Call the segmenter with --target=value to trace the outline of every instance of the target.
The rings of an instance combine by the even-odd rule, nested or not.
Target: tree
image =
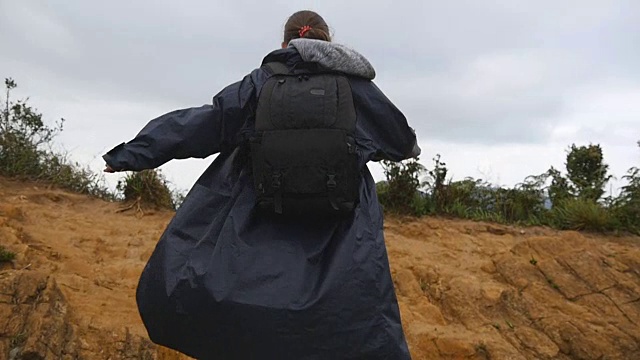
[[[0,121],[0,174],[7,176],[14,176],[32,178],[37,178],[42,173],[43,161],[46,157],[42,147],[51,143],[52,139],[62,130],[63,119],[53,127],[48,126],[43,122],[41,114],[26,103],[28,99],[13,101],[10,94],[17,86],[16,82],[10,78],[5,79],[6,97],[4,101],[4,107]]]
[[[69,162],[67,155],[53,151],[53,140],[63,130],[64,118],[52,125],[47,125],[43,120],[43,115],[27,103],[28,99],[16,100],[11,99],[11,93],[18,86],[12,78],[5,78],[6,98],[0,101],[3,108],[0,114],[0,175],[15,178],[43,182],[76,192],[88,194],[109,199],[113,198],[112,194],[103,184],[101,175],[97,174],[75,162]]]
[[[602,197],[606,183],[610,180],[611,176],[607,174],[608,170],[608,165],[603,163],[603,154],[600,145],[577,146],[573,143],[567,156],[567,160],[566,165],[568,177],[575,189],[577,197],[587,201],[596,202]]]
[[[627,175],[623,176],[623,179],[627,181],[627,185],[623,186],[620,194],[614,201],[614,207],[617,216],[622,225],[628,229],[637,233],[640,233],[640,168],[636,166],[629,169]],[[638,141],[638,147],[640,147],[640,141]]]
[[[435,164],[434,169],[428,171],[429,179],[426,184],[431,188],[431,195],[434,201],[435,211],[439,212],[443,211],[446,206],[447,198],[445,188],[446,184],[445,184],[448,171],[446,167],[446,163],[442,161],[439,153],[433,160]]]
[[[559,171],[552,166],[547,172],[547,176],[551,178],[551,183],[548,189],[548,194],[552,204],[559,204],[568,199],[573,198],[575,193],[575,189],[569,181]]]
[[[52,141],[54,137],[62,131],[64,119],[60,119],[60,121],[52,127],[46,125],[43,121],[41,113],[27,104],[28,98],[15,101],[11,101],[11,91],[18,87],[16,83],[12,78],[5,78],[5,85],[6,91],[5,106],[2,117],[0,120],[0,135],[5,136],[12,135],[22,141],[33,145],[37,147]]]
[[[382,194],[380,201],[391,209],[400,213],[409,214],[414,212],[413,206],[415,198],[422,184],[420,180],[420,176],[425,170],[424,166],[419,163],[418,157],[416,157],[402,162],[382,161],[382,165],[387,181],[384,194]]]

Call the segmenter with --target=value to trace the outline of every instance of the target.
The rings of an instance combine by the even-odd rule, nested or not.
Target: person
[[[129,142],[118,145],[103,156],[107,172],[134,171],[156,168],[173,159],[217,157],[194,184],[161,237],[141,274],[136,294],[140,315],[152,341],[198,359],[388,359],[401,360],[410,359],[388,261],[383,232],[383,213],[377,197],[374,180],[367,166],[367,162],[385,160],[397,162],[420,155],[415,132],[403,114],[374,83],[375,70],[368,60],[354,49],[331,41],[329,29],[323,18],[315,12],[304,10],[292,14],[285,25],[282,46],[266,55],[259,67],[215,95],[211,104],[173,111],[152,120]],[[256,196],[245,144],[254,131],[255,113],[260,91],[271,74],[265,65],[274,61],[291,68],[303,63],[313,63],[348,78],[357,120],[355,139],[361,176],[358,205],[348,216],[337,218],[296,218],[265,216],[255,210]]]

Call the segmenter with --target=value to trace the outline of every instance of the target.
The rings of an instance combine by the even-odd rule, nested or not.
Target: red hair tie
[[[299,36],[300,38],[304,37],[305,34],[312,29],[310,26],[306,25],[307,26],[303,26],[299,31]]]

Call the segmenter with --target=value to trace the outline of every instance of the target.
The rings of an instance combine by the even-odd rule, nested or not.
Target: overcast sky
[[[213,95],[259,66],[264,55],[280,46],[283,23],[291,13],[305,8],[319,12],[332,27],[335,41],[352,47],[368,57],[379,75],[374,81],[405,114],[416,131],[423,151],[421,162],[431,168],[434,155],[440,153],[455,180],[468,176],[484,178],[499,185],[512,186],[531,174],[540,174],[552,166],[562,169],[568,146],[601,143],[612,173],[620,178],[630,167],[640,165],[640,151],[635,144],[640,137],[640,1],[634,0],[539,0],[374,1],[172,1],[0,0],[0,76],[13,77],[19,86],[16,96],[27,97],[52,122],[63,116],[66,120],[65,130],[57,140],[77,160],[99,171],[104,167],[100,156],[117,144],[130,140],[151,119],[174,109],[209,104]],[[213,158],[175,161],[161,167],[168,179],[181,188],[189,189]],[[377,181],[384,178],[380,167],[375,164],[369,165]],[[119,175],[107,175],[113,185]]]

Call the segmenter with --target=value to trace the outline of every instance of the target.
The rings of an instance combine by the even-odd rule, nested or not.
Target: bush
[[[434,169],[426,170],[414,159],[409,162],[398,164],[385,163],[385,172],[388,180],[375,184],[385,210],[418,216],[432,214],[438,214],[476,220],[527,225],[546,225],[561,229],[596,231],[630,231],[640,234],[640,168],[632,168],[624,178],[629,182],[618,197],[601,200],[604,186],[611,176],[607,174],[608,166],[603,163],[602,151],[599,145],[581,146],[572,145],[567,155],[567,176],[553,168],[542,174],[528,177],[521,183],[512,188],[498,187],[480,179],[468,178],[457,181],[447,180],[447,167],[438,154],[434,159]],[[424,171],[428,174],[426,181],[421,185],[419,178]],[[426,192],[419,191],[426,184]]]
[[[611,206],[613,210],[615,217],[623,228],[633,233],[640,234],[640,168],[634,168],[630,169],[627,175],[622,177],[629,182],[626,186],[622,187],[622,190],[618,198],[614,199]]]
[[[41,114],[27,104],[27,100],[11,101],[11,91],[18,86],[12,79],[5,79],[6,97],[4,101],[5,107],[0,118],[0,175],[12,178],[43,182],[71,191],[113,200],[113,195],[104,184],[104,178],[75,162],[68,161],[65,155],[52,151],[54,138],[63,130],[64,118],[53,126],[45,125]]]
[[[451,182],[442,186],[438,193],[439,211],[443,213],[466,218],[470,217],[470,213],[475,209],[482,208],[482,204],[486,203],[486,189],[483,188],[483,181],[471,178],[467,178],[461,181]]]
[[[377,186],[380,190],[379,197],[381,203],[386,209],[400,214],[411,215],[420,215],[415,213],[422,211],[422,205],[417,197],[420,193],[419,191],[422,185],[420,178],[425,169],[419,162],[418,157],[401,162],[382,161],[382,165],[387,179],[386,184]]]
[[[566,230],[606,231],[610,231],[619,227],[619,225],[610,211],[600,204],[592,202],[588,199],[582,199],[578,198],[563,201],[552,208],[549,221],[551,225],[559,229]]]
[[[125,202],[135,202],[144,207],[159,209],[176,209],[178,205],[174,198],[174,193],[170,190],[167,181],[159,170],[153,169],[137,172],[133,172],[126,175],[124,179],[120,180],[117,185],[117,190],[121,192],[124,198]]]
[[[421,216],[433,214],[435,213],[435,204],[431,196],[425,193],[421,192],[416,192],[410,204],[410,214],[416,216]]]
[[[467,178],[463,180],[454,182],[450,181],[446,184],[439,186],[438,190],[433,189],[431,202],[435,204],[435,212],[452,216],[479,220],[480,219],[502,222],[528,222],[534,219],[536,223],[538,218],[544,213],[544,192],[539,184],[542,180],[538,177],[531,177],[527,181],[512,189],[508,189],[494,186],[480,179]]]
[[[532,176],[527,177],[524,182],[517,185],[512,189],[499,188],[495,193],[495,209],[506,222],[533,224],[537,225],[541,223],[541,219],[544,217],[547,210],[545,206],[546,195],[544,189],[544,184],[547,177],[544,175]]]
[[[442,212],[445,206],[446,206],[447,198],[445,191],[445,184],[448,170],[446,167],[446,163],[442,162],[440,154],[437,154],[433,160],[435,164],[434,169],[428,171],[428,177],[426,184],[430,190],[433,206],[433,210],[436,212]]]
[[[7,251],[3,246],[0,246],[0,264],[6,262],[10,262],[14,260],[16,255],[15,253]]]
[[[491,211],[479,209],[474,209],[468,212],[466,217],[473,220],[478,221],[482,221],[500,223],[507,223],[502,214]]]

